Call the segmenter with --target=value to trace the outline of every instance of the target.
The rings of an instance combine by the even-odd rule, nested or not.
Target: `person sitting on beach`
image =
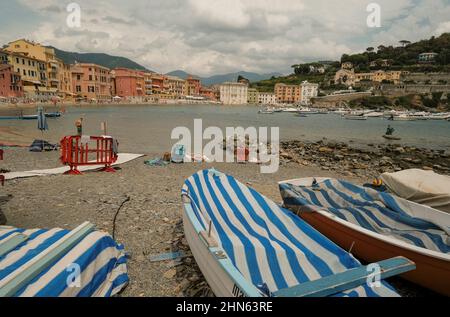
[[[393,129],[389,124],[386,132],[386,135],[391,136],[392,136],[395,131],[394,127]]]

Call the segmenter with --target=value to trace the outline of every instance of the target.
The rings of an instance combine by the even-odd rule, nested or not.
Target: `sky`
[[[240,71],[264,73],[276,72],[289,73],[293,64],[322,60],[338,60],[344,54],[364,51],[368,46],[397,45],[399,40],[415,41],[450,31],[450,0],[242,0],[75,0],[81,9],[81,23],[79,28],[68,27],[67,21],[67,6],[74,1],[56,0],[0,0],[0,45],[19,38],[25,38],[65,50],[85,53],[96,52],[127,57],[152,70],[164,73],[179,69],[202,76]],[[377,3],[381,11],[381,27],[368,27],[367,19],[371,12],[366,12],[369,3]]]

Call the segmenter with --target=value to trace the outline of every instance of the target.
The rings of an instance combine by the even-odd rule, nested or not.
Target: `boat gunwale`
[[[314,211],[321,215],[325,216],[333,221],[358,232],[369,236],[377,240],[389,243],[397,247],[407,249],[408,251],[415,252],[422,255],[428,256],[433,258],[450,262],[450,254],[440,252],[431,250],[407,243],[393,237],[388,236],[366,229],[359,225],[354,224],[348,221],[342,219],[322,209],[319,209]],[[292,183],[312,178],[308,177],[306,178],[301,178],[288,180],[279,182],[278,184],[291,184],[295,186],[297,185]],[[319,181],[329,180],[333,178],[315,178]],[[439,213],[446,214],[435,209],[431,208],[432,209]]]

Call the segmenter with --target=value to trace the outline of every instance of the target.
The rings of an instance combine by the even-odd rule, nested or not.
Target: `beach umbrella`
[[[37,114],[38,124],[38,129],[41,131],[42,135],[42,140],[43,138],[43,135],[44,131],[48,130],[48,125],[44,110],[41,106],[40,108],[39,106]],[[44,149],[44,141],[43,139],[42,141],[42,152]]]

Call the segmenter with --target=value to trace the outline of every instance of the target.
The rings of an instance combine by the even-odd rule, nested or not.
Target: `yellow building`
[[[168,98],[173,99],[181,99],[188,95],[187,91],[187,87],[186,80],[173,76],[167,76],[167,84],[169,88],[169,94]]]
[[[52,48],[41,45],[41,44],[23,39],[20,39],[9,43],[4,50],[28,56],[31,58],[45,62],[46,81],[47,93],[55,95],[59,93],[62,97],[71,96],[72,92],[66,88],[70,86],[70,66],[65,64],[56,57],[55,50]]]
[[[8,56],[8,64],[12,65],[15,72],[19,73],[23,82],[23,88],[26,98],[40,99],[39,98],[45,99],[53,96],[55,94],[47,89],[47,81],[46,66],[45,62],[39,60],[19,53],[7,52]]]

